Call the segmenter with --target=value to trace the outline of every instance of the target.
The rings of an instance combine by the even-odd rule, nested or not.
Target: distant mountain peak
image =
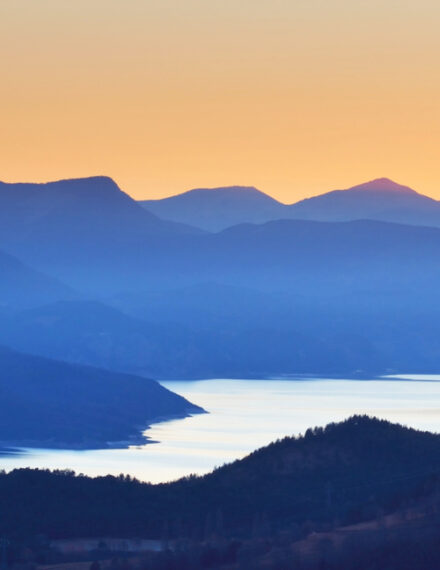
[[[206,230],[215,232],[244,222],[251,223],[262,223],[282,217],[283,204],[253,186],[237,186],[232,186],[209,188],[196,188],[177,195],[162,199],[142,201],[142,206],[150,212],[163,219],[192,225]]]
[[[382,177],[360,184],[348,189],[348,191],[366,191],[387,192],[411,194],[415,194],[416,191],[406,186],[401,185],[386,177]]]
[[[386,177],[380,177],[367,182],[367,184],[383,186],[384,185],[392,187],[400,186],[400,185],[391,179]]]

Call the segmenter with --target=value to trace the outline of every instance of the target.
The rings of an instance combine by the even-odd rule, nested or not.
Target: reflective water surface
[[[192,473],[203,474],[222,464],[244,456],[251,451],[283,436],[303,433],[307,428],[341,420],[355,413],[366,413],[425,430],[440,431],[440,375],[420,376],[405,375],[404,379],[390,377],[380,380],[293,379],[285,380],[212,380],[163,382],[163,385],[206,409],[210,413],[153,425],[146,433],[155,443],[129,449],[78,451],[33,449],[18,455],[13,454],[0,457],[0,467],[7,470],[17,467],[35,467],[57,469],[72,469],[79,473],[94,475],[127,473],[140,479],[154,482],[167,481]]]

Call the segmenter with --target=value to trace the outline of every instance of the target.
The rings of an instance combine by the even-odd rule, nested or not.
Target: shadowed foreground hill
[[[0,442],[5,446],[87,448],[126,445],[130,442],[140,442],[144,440],[142,432],[150,422],[165,417],[180,416],[200,412],[201,409],[149,379],[31,356],[0,347]]]
[[[365,417],[354,417],[344,422],[310,430],[301,438],[286,438],[257,451],[244,459],[225,466],[204,477],[190,477],[170,484],[152,485],[121,477],[102,477],[94,479],[69,473],[29,470],[18,470],[0,476],[0,532],[4,535],[26,535],[44,533],[52,537],[95,536],[138,536],[156,538],[192,538],[203,539],[215,534],[227,537],[269,536],[286,531],[298,536],[327,525],[358,523],[404,507],[432,493],[440,482],[440,436]]]

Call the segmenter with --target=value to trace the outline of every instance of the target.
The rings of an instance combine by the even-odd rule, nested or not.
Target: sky
[[[440,200],[440,79],[438,55],[440,51],[440,2],[434,0],[74,0],[0,0],[0,181],[43,181],[102,174],[113,177],[121,188],[136,198],[160,198],[193,188],[251,184],[286,203],[336,188],[345,188],[378,177],[388,177]]]

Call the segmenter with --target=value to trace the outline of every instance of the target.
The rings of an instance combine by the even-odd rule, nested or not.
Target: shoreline
[[[433,382],[440,381],[429,377],[440,376],[440,372],[436,373],[419,373],[421,372],[409,373],[407,372],[400,375],[398,373],[376,374],[326,374],[312,373],[304,374],[300,373],[296,374],[263,375],[259,375],[243,377],[230,377],[214,376],[210,377],[172,378],[160,379],[156,381],[161,384],[165,384],[169,382],[190,382],[213,381],[286,381],[302,380],[306,381],[323,380],[367,381],[404,381],[413,382],[417,381],[424,382]],[[418,376],[426,378],[413,379],[412,376]]]
[[[181,413],[159,416],[148,421],[146,425],[138,427],[138,431],[127,438],[114,441],[106,441],[92,440],[75,443],[62,441],[12,440],[0,441],[0,457],[23,456],[35,450],[64,451],[96,451],[128,449],[132,447],[142,447],[148,444],[161,443],[150,437],[146,432],[155,425],[170,421],[189,418],[195,415],[210,413],[199,406],[195,405]],[[423,382],[434,383],[440,381],[432,377],[437,374],[403,373],[400,377],[398,374],[378,375],[359,374],[350,376],[339,374],[328,374],[321,376],[317,374],[290,374],[241,378],[223,378],[219,377],[203,378],[180,378],[157,380],[165,385],[170,382],[181,383],[189,382],[232,381],[248,382],[281,381],[299,381],[310,382],[328,380],[328,381],[337,380],[351,382],[369,382],[373,381],[386,382]],[[410,378],[410,376],[425,376],[425,378]]]
[[[26,455],[28,450],[73,451],[90,451],[109,450],[128,449],[131,447],[141,447],[148,444],[160,443],[144,434],[153,425],[169,421],[188,418],[194,415],[210,413],[198,406],[194,406],[195,409],[189,409],[185,412],[163,416],[158,416],[150,420],[145,426],[141,427],[138,435],[134,434],[127,439],[103,442],[92,440],[75,444],[71,442],[38,441],[34,440],[6,441],[0,441],[0,458],[11,456]]]

